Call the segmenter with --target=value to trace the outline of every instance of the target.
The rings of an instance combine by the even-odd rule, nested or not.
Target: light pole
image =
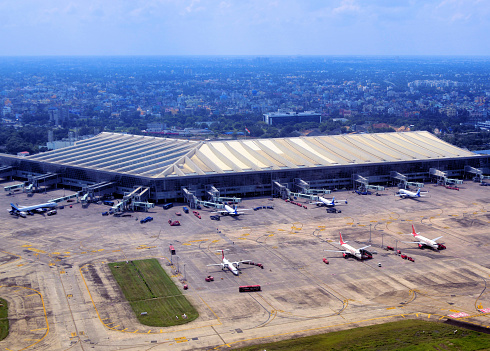
[[[383,242],[384,237],[384,233],[381,233],[382,239],[382,243],[381,247],[383,248],[384,246],[384,240]]]
[[[186,281],[186,270],[185,269],[186,265],[184,263],[184,281]]]
[[[370,234],[369,243],[371,243],[371,231],[372,223],[370,223]]]

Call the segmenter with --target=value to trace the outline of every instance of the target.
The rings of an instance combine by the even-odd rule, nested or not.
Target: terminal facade
[[[284,190],[306,192],[316,189],[326,190],[355,189],[400,184],[400,180],[420,183],[479,177],[489,174],[490,159],[489,155],[479,155],[446,143],[428,132],[406,132],[400,133],[360,134],[314,137],[204,141],[194,141],[110,133],[101,133],[93,138],[77,142],[74,146],[25,157],[0,154],[0,176],[21,179],[38,188],[45,186],[63,186],[82,192],[88,188],[96,188],[103,193],[110,192],[123,196],[139,187],[145,188],[146,199],[155,202],[184,201],[197,198],[204,199],[216,192],[225,197],[239,197],[284,195]]]

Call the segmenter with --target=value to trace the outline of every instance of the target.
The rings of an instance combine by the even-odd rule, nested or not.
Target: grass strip
[[[1,298],[0,299],[0,340],[4,339],[8,336],[9,332],[8,310],[8,305],[7,301]]]
[[[306,337],[258,345],[236,349],[243,351],[295,351],[356,350],[369,350],[386,351],[399,350],[404,351],[447,350],[454,351],[459,350],[463,351],[490,350],[490,335],[453,326],[439,322],[432,322],[417,320],[405,320],[389,323]]]
[[[108,264],[112,273],[141,324],[151,326],[162,327],[178,325],[184,324],[196,319],[198,317],[198,313],[167,274],[156,259],[148,259],[144,260],[137,260],[126,262],[117,262]],[[181,317],[185,314],[187,318]]]

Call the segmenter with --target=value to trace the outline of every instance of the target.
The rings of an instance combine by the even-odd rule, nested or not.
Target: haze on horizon
[[[490,1],[483,0],[219,0],[46,0],[0,0],[0,56],[75,55],[485,55],[490,55]]]

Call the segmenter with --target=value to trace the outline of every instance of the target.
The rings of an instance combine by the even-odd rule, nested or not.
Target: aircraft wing
[[[223,264],[209,264],[206,266],[220,266]]]
[[[369,246],[365,246],[358,249],[360,250],[365,249],[371,246],[372,245],[367,245]]]
[[[232,264],[237,264],[247,262],[253,262],[250,260],[242,260],[238,261],[232,262]]]
[[[438,237],[431,240],[435,241],[443,237],[444,236],[442,236]]]
[[[407,242],[403,241],[403,243],[411,243],[411,244],[415,243],[425,245],[425,243],[424,242],[416,241],[412,241],[408,242],[407,240]]]
[[[323,251],[336,252],[347,253],[347,251],[345,250],[325,250]]]

